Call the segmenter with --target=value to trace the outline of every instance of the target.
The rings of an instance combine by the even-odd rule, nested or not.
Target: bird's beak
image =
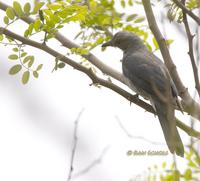
[[[113,46],[113,45],[112,41],[109,41],[103,44],[102,43],[102,47]]]

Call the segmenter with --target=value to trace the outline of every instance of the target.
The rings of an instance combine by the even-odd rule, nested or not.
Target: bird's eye
[[[115,44],[120,44],[121,41],[118,39],[116,39],[115,42]]]

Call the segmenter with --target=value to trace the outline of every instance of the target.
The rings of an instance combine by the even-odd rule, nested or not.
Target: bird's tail
[[[174,110],[171,105],[170,108],[164,103],[156,101],[156,102],[154,101],[155,106],[160,123],[163,131],[166,142],[171,153],[175,153],[180,156],[183,157],[184,155],[184,149],[183,144],[177,129],[176,126],[176,122],[174,118]]]

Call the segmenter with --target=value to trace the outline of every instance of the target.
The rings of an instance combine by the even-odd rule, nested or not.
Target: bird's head
[[[143,42],[138,36],[131,32],[125,31],[121,31],[117,33],[116,33],[111,40],[103,44],[102,47],[105,47],[110,46],[117,47],[123,50],[124,51],[125,51],[130,48],[138,49],[139,47],[144,46]]]

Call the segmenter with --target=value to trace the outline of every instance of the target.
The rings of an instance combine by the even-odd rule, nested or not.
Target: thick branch
[[[190,57],[191,63],[193,70],[194,78],[195,82],[195,86],[199,96],[200,98],[200,86],[198,73],[198,69],[195,61],[193,49],[193,40],[194,36],[191,33],[187,17],[185,11],[183,11],[183,21],[185,28],[187,36],[189,48],[189,52],[188,53]],[[182,0],[182,3],[185,4],[185,0]]]
[[[125,98],[132,102],[141,107],[147,111],[153,113],[155,113],[154,108],[153,110],[152,106],[141,100],[138,97],[131,94],[126,91],[118,86],[109,81],[107,81],[103,79],[98,77],[91,69],[87,68],[72,60],[66,57],[53,49],[52,49],[46,45],[23,37],[11,31],[4,28],[0,27],[0,32],[19,41],[20,41],[24,44],[29,45],[33,47],[37,48],[46,52],[55,57],[59,57],[59,61],[60,60],[78,70],[86,74],[90,77],[94,84],[99,84],[112,90],[116,92]]]
[[[200,120],[200,113],[199,115],[200,109],[200,105],[196,102],[193,99],[190,95],[187,90],[183,85],[178,76],[175,65],[173,63],[170,56],[166,45],[164,39],[163,40],[161,33],[160,36],[156,39],[160,39],[161,40],[157,42],[161,42],[160,44],[164,43],[163,48],[161,48],[161,45],[159,45],[161,49],[165,52],[167,52],[163,54],[169,55],[169,60],[171,60],[172,64],[168,61],[168,57],[166,61],[164,62],[169,62],[168,65],[169,63],[168,69],[172,71],[170,71],[177,87],[179,91],[179,94],[182,98],[182,102],[184,109],[185,113],[186,112],[195,118],[199,120]],[[108,66],[102,62],[94,55],[90,53],[89,55],[85,55],[84,58],[85,58],[98,68],[104,73],[108,75],[125,84],[126,86],[126,79],[122,74]],[[55,38],[65,47],[70,49],[71,48],[75,48],[79,47],[78,45],[72,42],[60,33],[59,32],[55,34]],[[32,18],[28,17],[22,17],[21,19],[25,22],[29,24],[34,21]],[[0,9],[1,9],[5,11],[9,6],[4,3],[3,4],[0,0]],[[155,22],[155,19],[150,6],[150,10],[151,10],[148,15],[150,17],[149,19],[153,18]],[[147,7],[148,11],[149,7]]]
[[[177,72],[175,64],[174,64],[169,52],[166,42],[159,29],[155,19],[151,5],[150,0],[142,0],[144,8],[149,25],[150,28],[159,45],[164,61],[175,83],[179,93],[179,95],[182,99],[182,102],[185,113],[186,112],[195,118],[199,120],[200,120],[200,106],[190,95],[188,91],[184,86]]]
[[[46,52],[51,55],[55,57],[59,57],[59,60],[64,62],[64,63],[68,64],[78,70],[84,73],[90,77],[94,84],[99,84],[112,90],[116,92],[130,101],[141,107],[147,111],[151,113],[155,114],[155,112],[151,105],[150,105],[143,101],[138,98],[138,97],[131,94],[114,84],[110,82],[100,78],[91,70],[68,58],[44,44],[36,42],[32,40],[28,39],[13,32],[2,27],[0,27],[0,32],[8,36],[8,37],[12,37],[12,38],[22,42],[22,43],[39,49]],[[176,121],[177,126],[186,131],[188,135],[193,135],[195,136],[199,134],[200,136],[200,133],[199,133],[186,125],[178,120],[177,118]]]
[[[192,19],[198,23],[199,26],[200,24],[200,18],[191,11],[185,7],[185,5],[178,0],[171,0],[180,8],[181,8],[183,12],[189,15]]]

